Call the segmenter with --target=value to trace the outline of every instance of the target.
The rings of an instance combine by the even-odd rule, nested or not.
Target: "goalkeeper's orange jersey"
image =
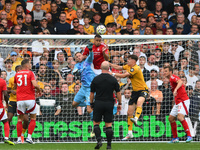
[[[127,66],[129,65],[124,65],[123,68],[125,70],[130,74],[129,78],[130,78],[132,85],[133,91],[148,90],[148,88],[144,80],[144,77],[142,71],[138,65],[134,65],[133,67]]]
[[[9,83],[7,87],[11,89],[12,90],[14,90],[14,76],[9,79]],[[13,101],[16,102],[17,101],[16,94],[14,94],[10,93],[10,96],[9,101]],[[16,91],[16,90],[15,89],[15,91]]]

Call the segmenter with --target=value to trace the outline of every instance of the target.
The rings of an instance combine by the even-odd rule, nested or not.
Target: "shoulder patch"
[[[135,70],[132,68],[131,67],[130,72],[133,72]]]

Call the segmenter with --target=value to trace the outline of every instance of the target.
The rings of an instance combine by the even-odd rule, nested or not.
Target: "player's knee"
[[[175,120],[173,116],[169,116],[169,119],[168,117],[169,122],[174,122]]]
[[[178,113],[177,118],[180,122],[184,120],[184,116],[185,115],[179,114]]]

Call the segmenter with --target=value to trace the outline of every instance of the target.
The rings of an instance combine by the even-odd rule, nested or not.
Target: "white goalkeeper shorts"
[[[171,109],[170,115],[174,116],[175,118],[178,114],[179,113],[180,113],[184,115],[188,115],[189,108],[190,102],[190,100],[185,100],[187,101],[181,102],[178,104],[173,106],[172,111]]]
[[[0,111],[0,119],[1,121],[7,119],[7,114],[4,108],[1,108]]]
[[[23,101],[17,101],[17,115],[26,114],[24,113],[36,114],[36,104],[35,100],[27,100]]]

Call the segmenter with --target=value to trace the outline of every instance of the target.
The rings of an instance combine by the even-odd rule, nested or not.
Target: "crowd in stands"
[[[159,1],[153,0],[113,0],[100,1],[86,0],[68,0],[65,4],[60,0],[53,1],[49,0],[35,0],[33,8],[31,12],[26,11],[26,3],[14,0],[6,0],[3,4],[1,0],[0,23],[0,34],[33,34],[44,35],[55,34],[70,34],[80,35],[95,34],[97,25],[106,25],[106,35],[147,35],[164,34],[171,35],[175,34],[198,35],[200,27],[200,3],[196,0],[192,13],[189,12],[189,0],[163,0]],[[181,78],[186,88],[191,101],[190,113],[196,114],[199,108],[200,94],[200,72],[199,68],[200,62],[200,41],[191,40],[183,41],[174,41],[158,43],[152,40],[147,40],[145,44],[123,45],[119,43],[125,43],[129,41],[112,39],[102,41],[106,44],[118,43],[118,46],[109,46],[110,62],[119,65],[126,64],[128,55],[133,54],[139,57],[137,64],[142,69],[146,83],[149,88],[150,94],[143,106],[143,114],[168,115],[173,105],[173,96],[168,79],[164,77],[163,72],[164,66],[170,65],[174,68],[173,73]],[[18,40],[19,45],[12,47],[0,47],[1,56],[0,61],[0,66],[2,70],[1,76],[8,84],[10,78],[15,75],[15,67],[21,64],[22,59],[30,59],[32,62],[32,69],[36,76],[38,83],[43,91],[43,95],[37,98],[37,103],[40,107],[40,115],[62,115],[78,113],[80,115],[84,114],[84,109],[81,108],[73,109],[71,104],[75,95],[81,87],[80,78],[71,73],[77,61],[75,57],[76,52],[84,52],[85,47],[67,47],[69,46],[85,44],[83,40],[74,40],[70,42],[63,48],[66,42],[65,40],[45,40],[39,39],[24,41]],[[131,94],[131,83],[129,79],[122,79],[118,78],[122,94],[122,110],[117,114],[127,115],[128,104]],[[6,39],[1,39],[1,45],[8,42]],[[112,72],[121,73],[117,70],[111,68]],[[78,111],[73,113],[71,111]]]

